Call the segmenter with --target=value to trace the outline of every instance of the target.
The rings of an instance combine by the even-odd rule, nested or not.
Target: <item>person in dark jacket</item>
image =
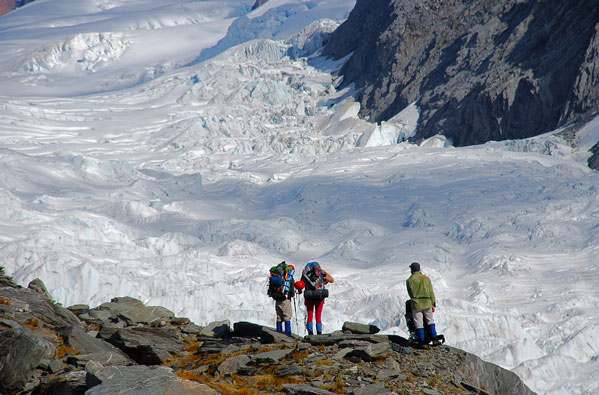
[[[408,293],[411,299],[411,304],[412,316],[416,329],[416,334],[420,345],[425,344],[424,320],[429,327],[434,346],[442,345],[437,336],[433,315],[434,310],[436,306],[436,299],[432,285],[431,280],[420,271],[420,264],[414,261],[410,266],[411,272],[411,276],[407,279],[406,284]]]

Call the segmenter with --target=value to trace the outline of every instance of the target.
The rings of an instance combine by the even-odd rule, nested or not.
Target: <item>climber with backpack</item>
[[[283,333],[283,324],[285,334],[291,335],[291,329],[292,307],[291,300],[295,295],[295,286],[294,277],[295,269],[293,265],[288,265],[284,261],[275,266],[271,267],[268,282],[268,289],[267,294],[275,300],[276,322],[276,330]]]
[[[431,281],[428,277],[421,273],[419,262],[414,262],[410,265],[411,275],[406,281],[407,290],[411,299],[406,302],[406,321],[411,334],[419,347],[423,347],[432,341],[432,346],[438,346],[444,343],[445,339],[443,335],[437,335],[435,323],[433,317],[436,305],[436,300]]]
[[[309,262],[303,269],[301,280],[302,284],[305,288],[304,292],[305,304],[308,316],[306,326],[308,335],[314,335],[313,321],[314,317],[314,310],[316,313],[316,330],[317,334],[322,334],[323,327],[321,317],[325,298],[328,297],[328,289],[325,288],[326,284],[335,282],[331,275],[321,268],[319,262]]]

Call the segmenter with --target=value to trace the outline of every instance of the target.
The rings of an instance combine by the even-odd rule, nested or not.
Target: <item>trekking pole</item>
[[[297,332],[298,336],[299,334],[299,324],[297,314],[297,307],[296,300],[294,297],[294,301],[295,317]]]

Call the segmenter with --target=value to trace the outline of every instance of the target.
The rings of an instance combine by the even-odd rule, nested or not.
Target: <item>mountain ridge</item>
[[[599,1],[557,3],[513,0],[480,2],[428,0],[424,1],[373,1],[358,0],[348,19],[331,35],[322,55],[338,59],[352,55],[339,73],[343,76],[342,87],[355,84],[362,107],[360,114],[370,120],[379,122],[388,120],[415,101],[421,112],[414,142],[440,134],[450,138],[456,146],[479,144],[489,141],[532,137],[572,122],[587,120],[596,112],[599,104]]]

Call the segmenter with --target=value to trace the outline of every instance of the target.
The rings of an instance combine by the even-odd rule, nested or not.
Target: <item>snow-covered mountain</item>
[[[341,66],[313,53],[329,32],[349,15],[354,0],[273,0],[252,11],[253,0],[203,1],[39,0],[0,19],[0,264],[22,285],[39,276],[59,303],[98,305],[111,297],[127,295],[167,308],[200,324],[223,319],[273,323],[275,308],[265,293],[266,270],[283,259],[299,268],[316,258],[335,278],[323,314],[325,332],[339,329],[345,320],[376,324],[389,333],[406,334],[403,308],[408,265],[416,259],[433,281],[439,302],[436,318],[449,343],[517,372],[534,391],[555,394],[589,394],[599,392],[599,262],[599,175],[587,167],[588,149],[599,140],[599,118],[576,130],[561,130],[531,139],[453,149],[442,137],[433,137],[418,146],[406,143],[419,119],[415,105],[379,126],[359,119],[351,88],[338,92],[334,70]],[[293,331],[303,334],[304,311],[299,297]]]

